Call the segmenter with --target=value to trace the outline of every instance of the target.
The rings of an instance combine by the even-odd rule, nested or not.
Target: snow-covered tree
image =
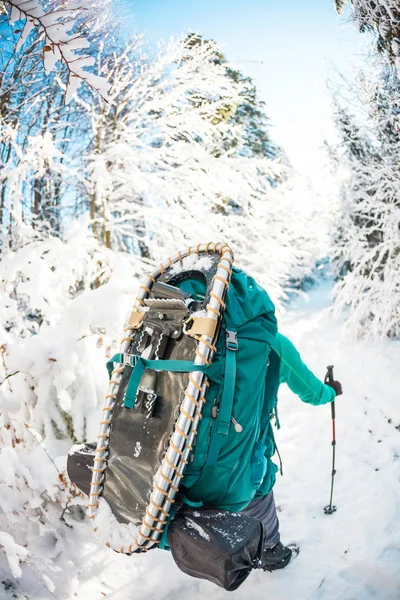
[[[2,229],[0,236],[0,252],[5,247],[16,248],[21,246],[24,242],[19,239],[22,224],[30,224],[39,232],[59,231],[60,225],[60,196],[62,187],[66,185],[69,178],[77,176],[74,170],[64,163],[66,158],[56,142],[51,125],[48,131],[28,136],[19,135],[23,126],[6,124],[0,118],[0,137],[3,149],[8,158],[0,172],[0,222]],[[24,138],[21,145],[20,137]]]
[[[213,63],[224,67],[226,76],[234,81],[239,90],[239,104],[227,105],[225,109],[220,111],[216,124],[221,119],[241,126],[241,136],[239,140],[234,138],[225,141],[225,150],[230,150],[231,154],[235,152],[242,155],[263,158],[275,158],[282,155],[282,151],[271,138],[269,131],[269,120],[266,114],[266,103],[259,98],[258,91],[252,79],[237,69],[232,67],[218,45],[211,41],[214,46],[214,54],[209,58]],[[185,42],[188,48],[210,42],[210,40],[205,40],[198,34],[192,33],[187,36]],[[206,98],[195,96],[193,102],[206,102]],[[220,152],[218,147],[215,152]]]
[[[53,456],[67,453],[73,440],[93,440],[97,434],[99,408],[103,401],[107,380],[104,363],[119,340],[126,314],[132,303],[132,290],[141,267],[131,256],[114,254],[97,244],[87,218],[76,223],[62,239],[49,235],[45,240],[30,226],[20,226],[19,239],[24,243],[18,248],[6,251],[0,264],[0,491],[2,500],[0,508],[0,570],[3,582],[16,582],[23,572],[33,571],[43,586],[52,594],[55,586],[65,591],[71,584],[54,565],[54,559],[62,551],[71,530],[64,517],[67,507],[84,517],[74,486],[68,483],[65,473],[65,457],[57,461]]]
[[[105,11],[105,3],[98,0],[87,0],[80,2],[75,0],[2,0],[0,6],[3,13],[8,17],[10,24],[18,26],[14,29],[14,34],[19,36],[16,51],[22,48],[26,41],[32,33],[40,41],[45,71],[51,72],[57,63],[61,63],[67,72],[66,103],[76,93],[82,83],[84,83],[104,96],[107,94],[107,82],[92,71],[88,71],[87,67],[92,67],[95,61],[89,53],[81,52],[91,47],[84,30],[95,21],[99,10]]]
[[[66,92],[72,75],[66,67],[48,73],[43,62],[45,40],[39,26],[33,28],[27,36],[21,33],[22,24],[11,25],[7,13],[0,16],[1,51],[0,56],[0,114],[2,133],[0,140],[0,156],[3,169],[0,188],[0,231],[12,230],[17,205],[26,222],[31,221],[37,226],[42,221],[47,221],[54,231],[60,231],[66,207],[76,201],[79,178],[78,159],[85,144],[85,132],[88,128],[87,113],[74,102],[65,105]],[[103,31],[103,16],[96,15],[94,3],[90,3],[89,10],[80,10],[81,16],[78,21],[71,20],[75,34],[79,28],[80,35],[88,35],[91,41],[96,40]],[[38,139],[44,140],[48,153],[50,140],[54,148],[53,165],[28,173],[27,166],[32,157],[33,146],[40,152],[40,144],[35,144]],[[25,169],[27,176],[17,184],[12,171],[20,172]],[[82,97],[97,93],[86,85],[79,91]],[[61,18],[67,18],[68,12],[62,11],[62,3],[58,3],[54,11],[60,10]],[[30,10],[31,2],[26,2],[20,9]],[[45,4],[46,11],[51,11],[51,4]],[[115,28],[111,23],[109,30],[113,32]],[[72,176],[72,164],[76,172]],[[92,29],[88,33],[89,23]]]
[[[375,32],[377,36],[377,47],[379,51],[387,53],[390,58],[398,61],[400,58],[400,8],[398,0],[349,0],[353,6],[353,19],[360,31],[363,32],[367,30]],[[348,1],[346,0],[335,0],[335,4],[339,14]]]
[[[206,222],[210,211],[222,209],[231,201],[243,210],[257,191],[264,173],[267,178],[280,170],[280,164],[265,160],[253,160],[233,155],[223,148],[226,140],[235,138],[243,142],[243,127],[220,117],[227,106],[239,106],[241,87],[225,75],[225,68],[213,61],[217,46],[212,41],[189,46],[183,39],[168,44],[155,60],[147,60],[141,57],[137,45],[130,46],[124,54],[107,59],[104,66],[112,83],[109,104],[102,103],[90,108],[93,127],[93,143],[89,161],[91,168],[90,179],[93,185],[92,216],[104,232],[102,239],[110,246],[111,238],[106,232],[112,230],[115,241],[120,244],[128,237],[140,241],[146,233],[148,243],[158,247],[171,228],[187,231],[196,214],[197,228]],[[145,217],[148,223],[145,232],[139,230]],[[201,98],[202,102],[194,103],[194,97]]]
[[[245,78],[228,76],[226,60],[215,60],[220,50],[214,42],[180,40],[167,44],[156,57],[145,55],[140,39],[131,41],[124,50],[118,42],[99,44],[99,72],[111,85],[109,102],[105,102],[98,94],[81,93],[69,107],[64,107],[62,89],[52,93],[50,81],[37,81],[37,93],[27,89],[28,105],[19,90],[19,73],[29,73],[30,63],[23,56],[12,72],[12,76],[4,78],[4,107],[2,154],[5,158],[1,181],[1,224],[9,236],[8,245],[17,245],[15,223],[32,222],[36,228],[60,232],[69,205],[75,215],[90,210],[94,235],[103,245],[132,252],[147,260],[158,258],[168,247],[228,236],[232,244],[246,250],[248,228],[259,231],[261,248],[267,249],[262,239],[274,240],[276,246],[287,246],[286,228],[274,227],[273,213],[279,212],[279,200],[273,199],[273,185],[285,172],[278,156],[274,158],[268,136],[262,129],[265,124],[253,88]],[[290,262],[286,260],[269,271],[280,287],[289,274]],[[30,59],[36,68],[41,58],[33,52]],[[266,219],[259,220],[260,211],[265,213]],[[291,252],[298,252],[295,244]]]
[[[400,122],[400,84],[396,71],[386,67],[373,78],[361,76],[357,99],[364,108],[368,106],[368,121],[361,125],[339,104],[336,110],[336,122],[342,142],[336,151],[336,160],[343,165],[342,206],[334,243],[338,271],[343,277],[337,287],[336,308],[339,312],[346,308],[350,309],[348,323],[350,327],[357,335],[398,337],[400,333],[400,260],[400,142],[398,133]]]

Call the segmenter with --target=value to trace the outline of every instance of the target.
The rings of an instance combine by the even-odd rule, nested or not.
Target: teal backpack
[[[206,403],[202,411],[203,418],[200,424],[192,459],[187,466],[181,488],[185,491],[186,500],[193,503],[201,502],[231,511],[238,511],[244,508],[258,492],[262,483],[263,489],[269,490],[273,485],[277,468],[269,459],[274,454],[275,448],[271,431],[270,417],[274,398],[267,395],[266,380],[268,360],[272,343],[277,332],[277,324],[274,312],[274,306],[265,290],[252,278],[234,266],[232,273],[221,330],[214,363],[220,365],[217,375],[208,374],[211,384],[206,395]],[[188,292],[192,282],[185,280],[185,288]],[[201,294],[205,290],[197,290]]]

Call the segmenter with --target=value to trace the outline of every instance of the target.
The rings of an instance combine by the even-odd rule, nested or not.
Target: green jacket
[[[332,402],[336,395],[334,389],[323,383],[309,370],[302,360],[299,353],[289,339],[278,333],[273,343],[270,355],[266,381],[266,399],[270,399],[265,404],[265,408],[262,419],[268,429],[265,455],[269,461],[266,474],[257,493],[257,496],[264,496],[271,490],[274,484],[278,468],[275,463],[271,460],[276,451],[276,447],[271,420],[271,407],[276,408],[278,388],[282,383],[286,383],[289,387],[302,401],[314,405],[318,405]]]
[[[334,400],[336,395],[334,389],[320,381],[304,363],[295,347],[289,339],[278,333],[272,346],[272,353],[275,353],[279,358],[279,385],[286,382],[292,392],[299,396],[302,401],[314,405],[318,405],[328,403]]]

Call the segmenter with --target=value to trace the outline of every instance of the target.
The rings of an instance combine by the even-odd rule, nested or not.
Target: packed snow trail
[[[51,594],[31,569],[24,567],[21,585],[24,595],[13,595],[0,589],[0,598],[80,600],[130,600],[174,600],[178,597],[199,600],[221,600],[225,598],[263,600],[398,600],[400,596],[400,406],[398,400],[398,366],[400,362],[400,342],[393,342],[377,345],[349,342],[324,308],[329,284],[311,292],[308,303],[302,299],[280,323],[282,331],[293,340],[309,367],[323,379],[327,364],[335,364],[335,377],[343,383],[344,395],[336,400],[337,466],[333,502],[338,507],[335,514],[327,517],[322,510],[329,502],[331,475],[331,412],[329,406],[314,407],[304,404],[283,386],[280,393],[279,412],[281,428],[275,437],[283,460],[284,478],[279,477],[274,491],[280,519],[282,543],[298,543],[301,548],[300,556],[284,570],[272,573],[254,572],[238,591],[229,594],[209,583],[187,577],[178,570],[170,554],[156,549],[145,555],[128,557],[116,554],[97,541],[87,520],[66,520],[74,527],[65,531],[65,551],[59,555],[55,563],[62,571],[48,573],[56,588]],[[51,543],[45,539],[38,539],[38,544]]]

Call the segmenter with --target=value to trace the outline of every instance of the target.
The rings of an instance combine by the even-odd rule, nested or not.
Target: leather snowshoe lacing
[[[168,448],[155,477],[153,490],[140,527],[133,542],[127,546],[114,549],[122,553],[130,554],[136,551],[146,551],[158,544],[168,518],[193,447],[198,426],[202,416],[201,412],[209,384],[205,375],[198,370],[189,374],[189,382],[183,398],[173,432],[170,438]],[[191,254],[216,253],[221,255],[206,308],[208,319],[214,319],[218,322],[225,308],[224,301],[229,285],[234,257],[229,245],[221,243],[200,244],[170,258],[152,273],[147,275],[138,295],[121,344],[120,352],[123,356],[128,350],[135,338],[134,332],[141,327],[144,316],[145,299],[150,295],[153,284],[170,268]],[[107,462],[108,444],[113,411],[118,388],[124,368],[124,364],[117,364],[112,373],[104,409],[104,418],[101,422],[101,427],[95,454],[88,508],[88,516],[93,522],[94,530],[99,531],[96,521]],[[208,334],[191,334],[197,341],[194,363],[200,365],[207,365],[211,363],[216,350],[213,337]],[[111,546],[110,542],[106,541],[107,546]]]

